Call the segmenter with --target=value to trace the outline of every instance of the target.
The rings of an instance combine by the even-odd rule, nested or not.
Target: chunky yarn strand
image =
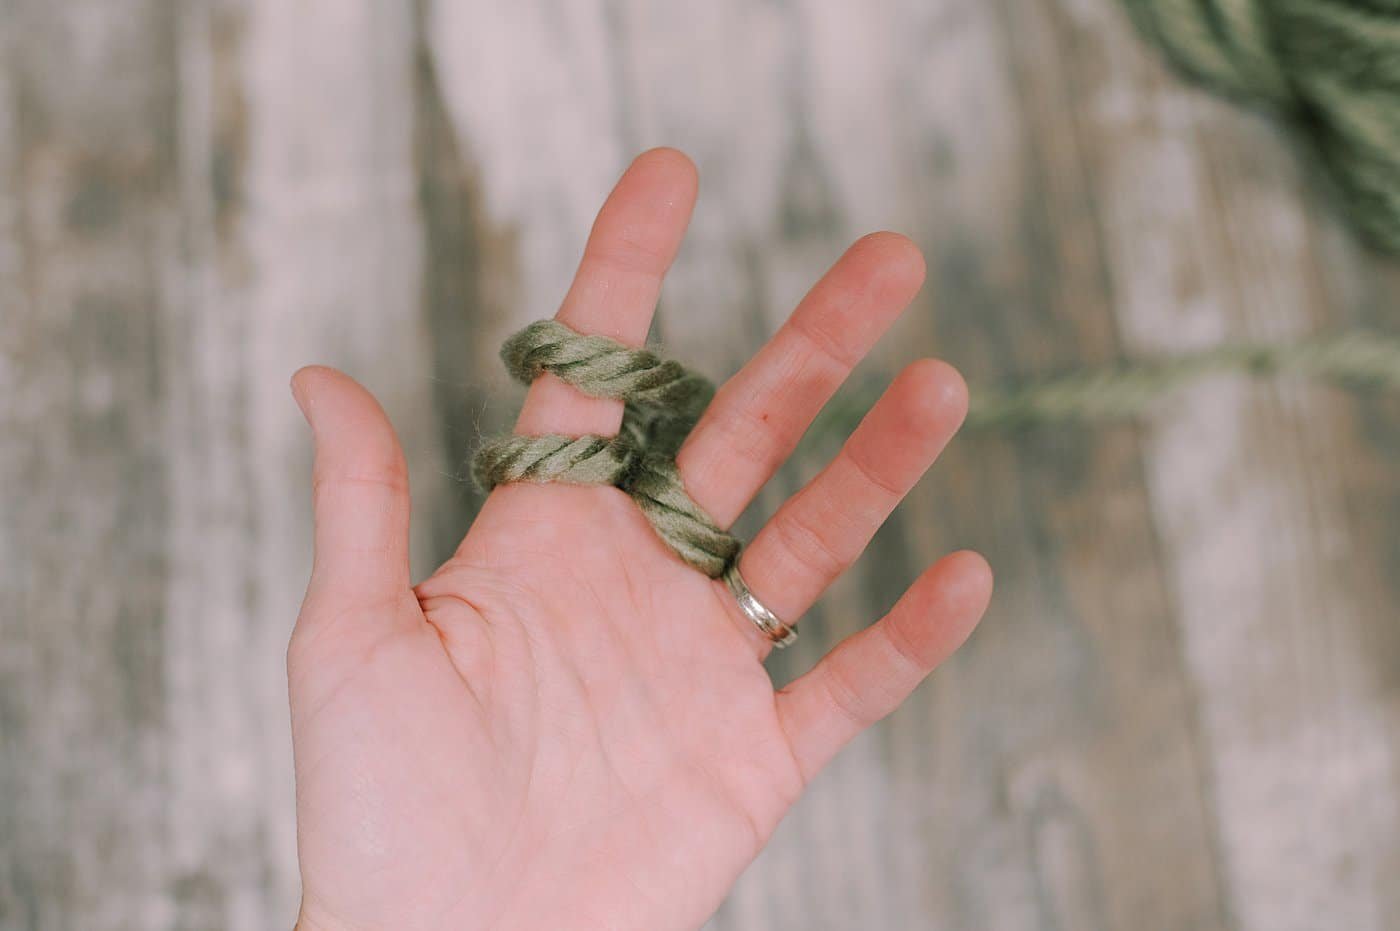
[[[664,542],[687,564],[716,579],[736,560],[742,543],[722,528],[686,493],[674,460],[679,448],[714,394],[709,380],[649,351],[630,348],[603,337],[581,335],[551,320],[532,324],[505,342],[501,355],[513,376],[527,383],[548,372],[590,395],[625,401],[622,429],[616,437],[547,435],[498,437],[487,442],[475,455],[471,470],[478,485],[487,491],[499,484],[522,482],[615,486],[629,495]],[[1142,361],[1099,370],[1085,370],[1009,389],[974,392],[967,427],[1010,430],[1040,425],[1110,421],[1143,416],[1174,391],[1214,374],[1292,375],[1381,391],[1400,391],[1400,340],[1376,333],[1355,332],[1309,339],[1289,345],[1229,345],[1157,361]],[[829,404],[808,436],[820,440],[848,433],[870,405],[875,392],[867,390]]]
[[[1380,391],[1400,391],[1400,341],[1379,334],[1357,331],[1278,345],[1227,345],[1157,361],[1142,361],[1118,367],[1077,372],[1014,389],[976,393],[966,423],[972,428],[1010,428],[1079,421],[1111,421],[1142,417],[1176,391],[1211,375],[1298,376],[1350,387]]]
[[[740,541],[719,526],[685,491],[674,462],[675,455],[714,394],[714,387],[706,378],[647,350],[630,348],[605,337],[582,335],[553,320],[534,322],[505,341],[500,355],[511,375],[527,385],[543,374],[551,374],[590,396],[625,401],[622,427],[617,437],[547,435],[498,437],[487,442],[475,455],[471,469],[476,483],[486,491],[499,484],[526,482],[616,486],[631,496],[659,536],[684,562],[714,579],[722,575],[739,553]]]
[[[1400,340],[1377,332],[1354,331],[1333,335],[1320,335],[1289,344],[1263,345],[1225,345],[1157,360],[1134,360],[1102,368],[1087,368],[1015,386],[974,387],[964,429],[1009,432],[1025,429],[1073,424],[1112,423],[1150,416],[1176,392],[1211,376],[1299,377],[1372,393],[1400,393]],[[831,401],[808,433],[811,442],[822,443],[851,432],[879,393],[879,385],[863,384]]]
[[[1122,0],[1143,34],[1191,76],[1231,97],[1256,104],[1283,115],[1311,145],[1331,177],[1352,222],[1374,243],[1388,251],[1400,251],[1400,0]]]

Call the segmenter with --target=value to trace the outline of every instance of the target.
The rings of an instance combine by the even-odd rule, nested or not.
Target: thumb
[[[315,518],[315,558],[308,596],[355,602],[392,597],[409,590],[408,540],[410,500],[406,465],[399,441],[383,409],[368,391],[344,373],[326,367],[312,366],[299,370],[292,378],[292,392],[314,435],[313,502]]]

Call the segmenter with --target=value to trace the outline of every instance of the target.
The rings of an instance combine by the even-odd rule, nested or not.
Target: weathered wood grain
[[[283,655],[309,568],[308,446],[305,426],[289,398],[286,380],[298,366],[317,361],[345,368],[374,391],[393,418],[412,463],[410,470],[418,506],[413,548],[420,573],[432,562],[432,516],[442,495],[439,431],[433,412],[430,337],[420,311],[425,266],[415,151],[415,32],[411,9],[393,4],[327,1],[301,4],[270,2],[185,5],[182,92],[187,261],[176,274],[187,290],[172,302],[170,399],[170,456],[176,481],[171,551],[184,567],[167,586],[168,616],[172,619],[169,708],[174,744],[183,752],[171,759],[173,850],[181,879],[208,891],[190,926],[256,928],[292,922],[298,897]]]
[[[1400,654],[1373,639],[1396,609],[1354,571],[1379,557],[1353,529],[1344,498],[1354,460],[1372,455],[1345,421],[1356,402],[1317,386],[1283,383],[1257,386],[1237,381],[1199,386],[1151,425],[1146,437],[1149,488],[1175,597],[1184,655],[1197,695],[1201,737],[1209,763],[1223,870],[1236,921],[1249,928],[1387,927],[1400,917],[1391,885],[1399,855],[1400,720],[1395,713],[1394,673]],[[1273,130],[1135,65],[1119,35],[1082,15],[1070,25],[1096,69],[1084,69],[1085,131],[1106,194],[1103,214],[1120,272],[1119,318],[1129,349],[1140,356],[1228,339],[1285,339],[1346,322],[1348,309],[1329,292],[1315,242],[1328,222]],[[1115,111],[1102,100],[1135,89],[1137,99]],[[1149,198],[1143,192],[1170,189],[1173,197]]]
[[[156,927],[169,920],[164,905],[167,731],[164,698],[168,621],[161,602],[172,568],[167,555],[169,466],[162,447],[162,269],[174,239],[178,214],[176,121],[171,110],[175,48],[168,4],[134,1],[118,12],[103,4],[14,3],[7,8],[0,113],[0,183],[3,187],[2,411],[0,419],[0,481],[5,493],[0,625],[0,838],[0,924],[9,929]]]
[[[931,275],[924,293],[859,374],[877,384],[923,354],[950,359],[977,383],[1246,339],[1280,339],[1358,323],[1395,332],[1400,266],[1362,250],[1336,221],[1317,181],[1274,126],[1184,85],[1134,35],[1114,0],[886,0],[857,4],[720,0],[711,3],[196,0],[9,0],[0,6],[0,793],[0,929],[258,929],[290,925],[298,897],[282,654],[309,564],[308,441],[285,384],[296,366],[323,361],[349,370],[380,396],[406,443],[415,495],[414,568],[421,576],[454,547],[480,500],[458,477],[477,436],[505,425],[519,396],[494,359],[501,337],[558,302],[599,201],[632,153],[658,143],[685,148],[702,170],[701,205],[665,292],[656,331],[676,353],[718,377],[736,369],[852,238],[879,227],[907,231],[926,251]],[[860,739],[816,783],[710,925],[718,931],[765,928],[1391,928],[1400,921],[1400,699],[1400,404],[1309,385],[1217,379],[1186,392],[1140,425],[962,436],[852,571],[805,620],[803,640],[770,664],[781,682],[883,611],[924,564],[956,546],[982,549],[1000,573],[992,614],[967,647],[886,724]],[[740,523],[748,533],[831,452],[828,441],[807,443]]]

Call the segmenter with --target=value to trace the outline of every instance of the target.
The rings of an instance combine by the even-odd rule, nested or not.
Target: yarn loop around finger
[[[624,401],[623,421],[618,436],[512,435],[490,439],[477,451],[472,464],[473,479],[484,490],[514,482],[610,485],[627,492],[665,544],[685,562],[713,579],[721,576],[737,556],[742,542],[719,526],[685,491],[674,458],[715,392],[710,380],[648,350],[629,347],[606,337],[580,334],[554,320],[533,322],[505,341],[500,355],[511,375],[527,385],[546,372],[590,396]]]

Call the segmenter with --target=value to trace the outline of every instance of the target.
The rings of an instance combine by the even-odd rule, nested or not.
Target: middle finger
[[[866,353],[916,294],[924,279],[924,262],[916,246],[903,235],[876,232],[857,241],[818,282],[776,334],[745,366],[722,386],[677,456],[677,465],[689,494],[723,527],[731,524],[790,454],[815,416]]]

